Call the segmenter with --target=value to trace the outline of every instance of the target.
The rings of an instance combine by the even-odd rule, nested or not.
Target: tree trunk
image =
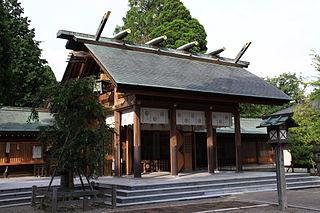
[[[70,191],[74,189],[74,178],[73,180],[74,169],[72,168],[65,168],[67,169],[63,169],[65,170],[61,172],[61,180],[60,184],[64,191],[65,190]]]

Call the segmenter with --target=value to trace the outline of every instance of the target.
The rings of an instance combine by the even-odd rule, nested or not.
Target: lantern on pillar
[[[294,120],[289,116],[281,115],[277,117],[270,117],[264,120],[263,120],[257,128],[262,127],[267,127],[268,139],[267,143],[275,147],[276,155],[276,171],[277,179],[278,201],[280,210],[284,211],[288,208],[287,201],[286,187],[285,172],[284,166],[283,147],[289,143],[288,136],[288,127],[294,127],[298,126]]]

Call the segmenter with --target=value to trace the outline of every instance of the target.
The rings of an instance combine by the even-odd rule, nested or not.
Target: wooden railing
[[[78,191],[64,191],[59,188],[54,188],[48,192],[47,189],[40,189],[35,186],[32,187],[32,193],[31,206],[34,207],[39,207],[37,208],[48,210],[54,213],[57,212],[59,207],[69,207],[70,205],[81,206],[83,211],[88,210],[89,204],[92,203],[101,203],[108,204],[112,206],[112,208],[116,208],[116,201],[117,201],[116,197],[117,189],[116,185],[112,185],[110,186],[104,186],[102,190],[102,188],[84,191],[76,190]]]
[[[143,172],[156,172],[165,171],[169,171],[170,167],[169,166],[169,161],[167,160],[142,160],[141,162],[142,164]]]

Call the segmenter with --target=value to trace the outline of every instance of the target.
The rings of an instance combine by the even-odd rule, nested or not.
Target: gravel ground
[[[220,212],[245,213],[271,213],[275,212],[281,213],[282,211],[278,210],[278,207],[274,205],[262,205],[259,203],[247,202],[236,200],[238,198],[231,196],[216,198],[187,201],[167,202],[165,203],[151,204],[140,206],[120,207],[116,209],[110,209],[109,207],[95,206],[90,206],[90,209],[85,212],[96,213],[104,212],[109,213],[113,212],[132,213],[136,212],[143,213],[181,213]],[[36,209],[29,206],[21,206],[23,207],[0,208],[0,213],[43,213],[43,210]],[[285,212],[300,213],[313,213],[318,211],[305,210],[296,208],[290,208]],[[78,213],[83,212],[81,209],[70,206],[69,208],[62,209],[58,212],[73,212]]]

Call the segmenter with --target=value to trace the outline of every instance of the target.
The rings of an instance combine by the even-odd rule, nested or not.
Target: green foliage
[[[22,17],[23,10],[17,0],[1,0],[0,7],[0,71],[0,105],[21,106],[32,106],[34,102],[34,96],[40,89],[40,87],[56,83],[55,77],[51,69],[47,64],[46,60],[40,58],[41,56],[41,50],[39,47],[39,42],[34,40],[35,34],[33,29],[29,29],[29,24],[30,22],[27,17]]]
[[[265,80],[269,83],[275,86],[293,99],[295,104],[297,103],[301,103],[305,98],[304,90],[306,86],[306,85],[303,81],[301,76],[297,76],[294,72],[293,74],[289,73],[284,73],[274,78],[266,78]]]
[[[176,48],[192,41],[198,41],[199,45],[190,49],[191,52],[205,52],[207,49],[206,33],[204,28],[197,19],[191,17],[190,11],[186,8],[180,0],[130,0],[129,3],[130,9],[127,13],[125,18],[123,18],[124,26],[120,27],[118,26],[115,31],[116,32],[129,28],[132,30],[132,34],[125,38],[130,41],[139,42],[143,43],[154,38],[165,35],[169,38],[163,42],[162,46],[170,48]]]
[[[135,42],[139,42],[144,43],[147,41],[153,39],[149,35],[154,27],[160,24],[155,22],[155,17],[159,16],[159,15],[162,10],[165,0],[129,0],[129,6],[130,8],[123,20],[124,26],[117,26],[115,30],[115,34],[123,30],[130,28],[132,33],[126,37],[126,40]]]
[[[54,118],[53,125],[41,127],[40,132],[39,139],[43,144],[46,150],[50,150],[53,159],[56,159],[57,167],[69,169],[73,170],[78,169],[85,171],[88,169],[92,172],[99,170],[101,164],[103,154],[111,150],[110,136],[111,130],[106,124],[104,119],[106,115],[106,110],[98,101],[98,96],[93,92],[94,78],[85,78],[77,80],[71,80],[64,85],[58,84],[45,88],[39,96],[39,101],[44,100],[44,97],[49,97],[48,107]]]
[[[271,114],[286,108],[290,106],[289,104],[285,104],[281,106],[260,105],[258,104],[240,104],[240,111],[241,117],[250,118],[261,118],[262,116]]]
[[[293,102],[288,103],[281,106],[259,105],[253,104],[240,104],[240,112],[242,117],[259,118],[265,115],[271,114],[299,103],[303,102],[305,99],[304,91],[306,84],[302,80],[301,76],[297,76],[296,74],[285,73],[273,78],[268,78],[264,79],[265,81],[281,90],[293,99]]]
[[[319,109],[315,108],[315,102],[309,101],[305,103],[298,106],[294,113],[293,118],[299,125],[299,127],[291,128],[290,131],[290,140],[292,144],[289,148],[293,158],[294,163],[299,164],[314,165],[312,160],[313,154],[311,150],[315,144],[320,142],[320,114]]]
[[[312,94],[311,92],[310,97],[313,101],[314,100],[320,101],[320,77],[318,77],[315,81],[311,83],[311,87],[312,85],[313,87],[314,88]],[[320,72],[320,55],[314,52],[313,51],[312,57],[313,55],[313,64],[316,70],[316,71]]]

